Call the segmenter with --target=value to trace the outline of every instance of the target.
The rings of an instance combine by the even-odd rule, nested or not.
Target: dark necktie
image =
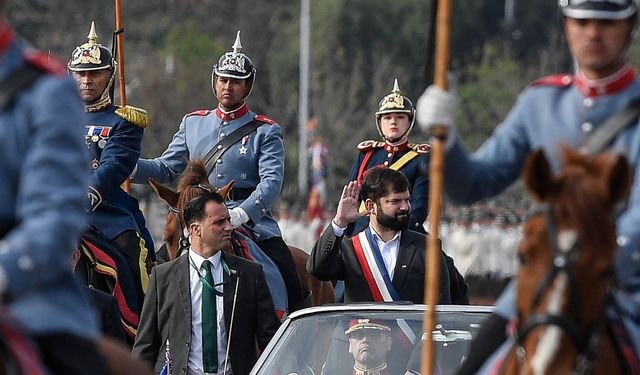
[[[218,368],[217,331],[217,319],[216,296],[210,261],[206,260],[202,263],[206,271],[202,291],[202,308],[201,312],[202,318],[202,336],[203,358],[203,368],[205,372],[212,373],[217,372]]]

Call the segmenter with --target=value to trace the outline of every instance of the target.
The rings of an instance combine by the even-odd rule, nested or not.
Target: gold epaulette
[[[411,149],[419,154],[426,154],[430,152],[431,148],[431,146],[430,145],[425,143],[423,144],[413,144],[409,143],[408,146]]]
[[[374,148],[379,148],[384,146],[384,142],[377,141],[371,140],[361,141],[357,146],[358,150],[363,151],[368,151]]]
[[[128,105],[124,107],[119,107],[114,111],[117,115],[131,123],[141,128],[145,128],[149,125],[149,121],[148,116],[146,110]]]

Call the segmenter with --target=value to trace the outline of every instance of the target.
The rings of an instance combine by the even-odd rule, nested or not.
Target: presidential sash
[[[363,272],[366,281],[371,291],[376,302],[387,301],[396,301],[400,300],[399,295],[392,283],[381,255],[376,242],[368,226],[365,230],[359,233],[352,239],[356,255]]]
[[[362,231],[352,238],[352,241],[357,259],[363,271],[363,274],[368,285],[376,302],[388,302],[401,300],[400,295],[394,287],[381,255],[380,251],[369,226],[364,231]],[[398,325],[405,337],[411,344],[415,343],[416,337],[413,332],[404,319],[396,319]]]

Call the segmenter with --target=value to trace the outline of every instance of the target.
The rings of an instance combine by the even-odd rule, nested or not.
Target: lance
[[[146,111],[140,108],[131,106],[127,106],[125,75],[124,52],[123,34],[124,30],[122,23],[122,13],[121,0],[115,0],[115,36],[114,45],[116,46],[118,71],[118,76],[120,96],[120,108],[116,109],[116,113],[133,124],[140,127],[145,128],[149,123]],[[131,191],[131,187],[130,180],[126,179],[123,185],[124,190],[129,194]]]
[[[122,23],[122,13],[121,0],[114,0],[115,4],[115,30],[117,58],[119,88],[120,96],[120,108],[125,109],[126,107],[126,90],[125,75],[123,33],[124,31]],[[126,179],[123,185],[124,190],[128,193],[131,193],[131,183],[129,179]]]
[[[435,328],[436,318],[435,309],[439,296],[440,270],[440,246],[439,236],[440,218],[442,209],[444,155],[444,147],[447,134],[447,127],[437,126],[432,129],[430,168],[429,233],[427,240],[427,252],[426,263],[427,277],[425,277],[425,303],[427,307],[424,314],[422,358],[421,369],[421,374],[433,374],[434,364],[434,345],[432,337],[432,333]],[[447,74],[450,57],[451,2],[451,0],[437,0],[437,9],[435,71],[434,83],[445,91],[448,87]]]
[[[126,108],[126,90],[125,75],[124,54],[123,33],[124,31],[122,23],[122,15],[121,0],[115,0],[115,29],[117,50],[118,75],[120,94],[120,104],[121,108]]]

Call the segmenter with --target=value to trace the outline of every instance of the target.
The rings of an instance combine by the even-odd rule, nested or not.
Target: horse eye
[[[526,265],[527,261],[526,257],[523,253],[519,252],[517,252],[517,254],[518,262],[522,265]]]

